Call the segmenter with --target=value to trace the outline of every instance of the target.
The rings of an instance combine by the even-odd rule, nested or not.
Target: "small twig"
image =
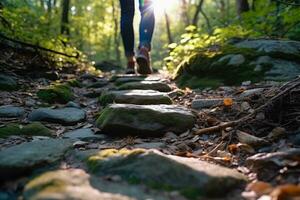
[[[239,124],[244,122],[251,118],[256,114],[262,111],[263,110],[275,101],[277,100],[293,89],[299,86],[300,85],[300,81],[298,82],[295,81],[300,80],[299,76],[298,78],[291,81],[288,83],[292,83],[296,82],[296,83],[287,88],[283,91],[279,93],[270,99],[264,104],[257,108],[250,114],[245,116],[238,120],[222,123],[219,125],[201,129],[195,132],[195,135],[199,135],[208,133],[217,132],[222,130],[228,127],[231,127],[239,125]]]

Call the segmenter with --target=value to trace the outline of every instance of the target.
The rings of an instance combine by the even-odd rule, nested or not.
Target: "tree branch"
[[[38,46],[39,45],[35,45],[20,41],[10,38],[0,33],[0,38],[2,38],[9,41],[16,43],[36,49],[49,52],[60,55],[72,58],[79,58],[79,54],[77,51],[76,55],[70,55],[60,52],[46,48]]]

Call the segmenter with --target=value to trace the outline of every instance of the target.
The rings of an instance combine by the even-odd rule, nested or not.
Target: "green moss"
[[[70,79],[72,80],[68,80],[67,83],[69,86],[74,87],[79,87],[80,88],[84,85],[76,79]]]
[[[193,55],[188,59],[180,64],[175,72],[174,77],[180,87],[202,88],[207,87],[211,87],[215,88],[222,85],[238,85],[242,82],[246,80],[250,80],[253,82],[257,82],[262,80],[265,72],[271,68],[271,66],[263,65],[263,69],[260,71],[254,71],[255,66],[250,63],[260,56],[266,55],[266,53],[261,53],[256,51],[252,49],[243,48],[239,48],[229,45],[225,45],[217,52],[202,52]],[[221,58],[227,55],[236,55],[241,53],[245,58],[245,62],[238,66],[234,66],[228,65],[229,58],[224,60],[220,61]]]
[[[103,106],[105,106],[109,104],[114,102],[115,97],[116,96],[111,93],[103,92],[99,98],[98,99],[99,103]]]
[[[118,150],[116,149],[108,149],[100,151],[96,154],[92,156],[91,156],[87,159],[87,163],[90,170],[94,172],[101,166],[102,162],[108,159],[122,157],[137,155],[144,153],[146,151],[143,149],[135,149],[133,150],[125,149],[126,148]]]
[[[55,84],[39,90],[37,93],[37,96],[42,100],[48,103],[66,103],[74,99],[74,96],[72,91],[69,85],[65,84]]]
[[[0,128],[0,138],[4,138],[13,135],[17,135],[36,136],[51,136],[51,132],[49,129],[39,122],[34,122],[30,124],[24,126],[20,124],[9,124],[4,127]]]

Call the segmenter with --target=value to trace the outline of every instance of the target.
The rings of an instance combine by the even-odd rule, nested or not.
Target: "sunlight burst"
[[[154,11],[157,16],[161,16],[164,15],[165,10],[167,12],[172,10],[178,6],[178,0],[153,0],[153,3]]]

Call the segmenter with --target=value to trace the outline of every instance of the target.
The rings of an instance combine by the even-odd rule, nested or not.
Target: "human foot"
[[[148,48],[144,47],[140,47],[142,48],[139,48],[138,53],[136,59],[136,60],[138,64],[137,72],[140,74],[150,74],[152,73],[152,69],[150,65],[150,59],[149,52]]]

